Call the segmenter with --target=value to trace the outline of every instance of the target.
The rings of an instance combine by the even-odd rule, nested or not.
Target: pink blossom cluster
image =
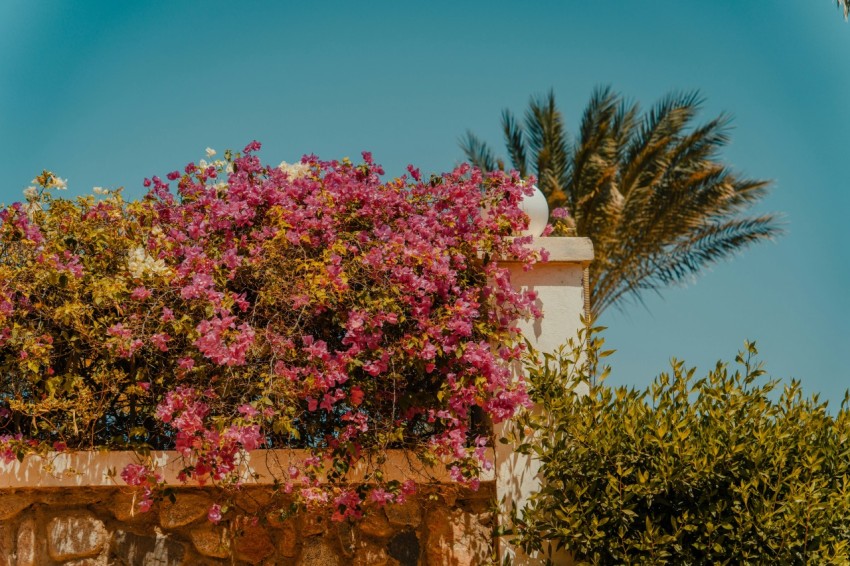
[[[141,489],[141,496],[138,500],[137,505],[138,510],[142,512],[148,512],[154,503],[154,491],[157,486],[162,480],[161,475],[157,473],[149,467],[141,464],[129,464],[121,471],[121,477],[127,484]]]
[[[175,448],[191,464],[179,473],[180,480],[187,481],[191,478],[202,484],[208,481],[233,483],[239,480],[239,457],[242,451],[255,450],[266,442],[258,424],[230,423],[219,429],[206,420],[211,411],[207,401],[215,398],[216,394],[211,390],[200,393],[193,389],[181,386],[167,393],[164,399],[157,408],[156,415],[159,420],[170,425],[176,431]],[[243,414],[251,412],[243,408]]]

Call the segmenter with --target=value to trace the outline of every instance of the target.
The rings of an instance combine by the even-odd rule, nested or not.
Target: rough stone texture
[[[226,565],[391,566],[461,566],[489,563],[493,518],[488,506],[494,492],[494,482],[487,482],[477,494],[443,485],[423,486],[417,496],[401,506],[371,507],[361,521],[332,522],[327,514],[299,514],[282,520],[268,511],[286,503],[275,500],[259,509],[259,523],[253,524],[250,511],[228,500],[229,509],[220,525],[213,525],[205,519],[210,504],[222,495],[215,489],[188,488],[175,490],[176,504],[155,504],[148,513],[130,513],[133,495],[124,485],[111,488],[81,488],[83,494],[70,493],[76,488],[47,488],[30,490],[0,491],[0,502],[6,502],[10,517],[0,522],[0,566],[222,566]],[[266,500],[260,493],[238,499],[256,512],[258,503]]]
[[[319,538],[315,538],[306,542],[298,564],[301,566],[342,566],[343,561],[339,554],[338,550],[327,541]]]
[[[233,545],[235,557],[251,564],[259,564],[262,560],[270,555],[275,551],[275,547],[266,529],[258,525],[249,525],[240,529],[235,538]]]
[[[77,560],[72,561],[64,563],[63,566],[107,566],[108,562],[106,556],[102,556],[97,558],[88,558]]]
[[[168,502],[162,504],[160,511],[160,523],[164,529],[175,529],[189,524],[207,515],[212,502],[209,498],[203,496],[191,494],[182,494],[174,503]]]
[[[352,562],[352,566],[388,566],[390,558],[386,550],[382,547],[370,541],[363,541],[356,550],[356,553]]]
[[[365,535],[378,538],[386,538],[392,535],[395,530],[389,522],[381,509],[370,509],[364,517],[359,525],[359,530]]]
[[[11,494],[0,497],[0,521],[6,521],[14,517],[30,505],[32,504],[32,498],[23,495]]]
[[[328,522],[328,518],[326,517],[315,515],[302,515],[300,518],[300,529],[302,536],[308,536],[306,537],[322,534],[327,530]]]
[[[339,544],[343,554],[346,558],[352,558],[357,550],[359,541],[357,525],[352,521],[344,521],[337,524],[336,531]]]
[[[132,492],[122,491],[112,497],[107,506],[117,520],[121,522],[127,522],[144,519],[147,514],[140,512],[137,507],[138,501],[138,495]]]
[[[35,566],[36,562],[36,531],[37,527],[34,519],[26,519],[19,525],[17,533],[15,561],[16,566]]]
[[[387,505],[384,510],[389,522],[394,525],[417,527],[421,524],[422,511],[418,502],[414,499],[410,499],[400,504]]]
[[[233,503],[247,513],[254,515],[269,507],[272,502],[272,498],[271,493],[267,490],[259,489],[245,489],[238,492]]]
[[[12,560],[12,556],[14,553],[14,545],[12,531],[7,525],[0,523],[0,566],[11,566],[10,560]]]
[[[457,510],[451,511],[443,507],[439,507],[430,512],[426,521],[428,536],[426,548],[427,561],[429,565],[443,564],[454,566],[469,566],[486,563],[491,551],[489,541],[491,533],[489,529],[480,523],[477,515]]]
[[[105,544],[108,536],[103,522],[90,513],[86,512],[78,512],[56,517],[48,521],[47,530],[48,552],[51,558],[57,561],[65,561],[94,556],[98,554]]]
[[[290,520],[284,523],[277,535],[277,550],[278,554],[284,557],[291,558],[297,556],[299,547],[299,536],[294,521]]]
[[[226,529],[210,525],[206,525],[193,529],[190,533],[191,540],[194,546],[199,553],[205,556],[219,558],[226,558],[230,556],[231,552],[230,537]]]
[[[151,566],[168,565],[168,566],[182,564],[186,551],[184,545],[179,541],[155,531],[147,535],[142,535],[127,531],[119,530],[114,533],[110,550],[110,557],[118,564]]]
[[[86,506],[101,501],[102,495],[102,491],[89,488],[81,488],[77,489],[55,489],[41,493],[37,501],[49,507],[60,506],[64,507],[77,506]]]

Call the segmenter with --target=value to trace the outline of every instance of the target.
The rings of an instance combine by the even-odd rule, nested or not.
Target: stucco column
[[[538,352],[552,352],[571,337],[575,337],[578,330],[582,327],[581,316],[585,313],[586,303],[584,276],[587,267],[593,259],[593,249],[591,241],[586,238],[537,238],[534,244],[534,248],[543,248],[549,252],[549,261],[535,265],[531,271],[523,271],[522,264],[507,262],[515,288],[524,288],[536,291],[543,318],[533,322],[526,322],[520,325],[524,335]],[[497,442],[495,447],[497,495],[502,513],[499,521],[505,526],[514,503],[519,510],[525,505],[530,494],[538,490],[540,485],[538,476],[539,462],[531,457],[515,453],[512,445]],[[543,564],[543,558],[529,557],[503,540],[500,543],[500,557],[512,556],[514,566]],[[569,559],[565,556],[555,557],[555,564],[567,564]],[[498,440],[506,424],[496,426],[495,434]],[[543,407],[535,407],[534,411],[541,411]]]

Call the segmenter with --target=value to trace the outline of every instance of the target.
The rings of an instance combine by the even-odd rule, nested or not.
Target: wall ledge
[[[594,258],[594,251],[592,242],[589,238],[579,237],[538,237],[533,240],[530,246],[534,249],[545,249],[549,254],[549,258],[547,263],[570,263],[586,265],[592,262]],[[517,261],[507,258],[501,261],[507,263],[514,263]]]
[[[25,457],[22,462],[0,463],[0,490],[82,487],[113,487],[126,485],[119,475],[127,464],[152,463],[163,477],[166,485],[192,487],[200,485],[194,481],[183,483],[177,477],[186,463],[177,451],[151,451],[147,456],[131,451],[80,451],[76,452],[51,452],[44,456],[32,454]],[[447,470],[441,465],[429,466],[419,461],[413,454],[403,450],[387,450],[385,462],[380,466],[372,462],[361,462],[346,474],[345,483],[370,483],[369,474],[380,467],[386,481],[412,479],[420,484],[437,483],[454,484]],[[307,450],[280,449],[245,452],[240,467],[240,473],[244,486],[271,486],[278,480],[289,477],[288,466],[302,462],[312,454]],[[482,472],[480,480],[484,482],[494,481],[494,472]],[[495,456],[490,448],[487,458],[492,462]]]

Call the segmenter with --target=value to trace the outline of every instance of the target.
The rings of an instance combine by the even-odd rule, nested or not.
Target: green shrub
[[[544,486],[514,521],[519,542],[529,550],[546,550],[547,541],[570,552],[582,564],[850,564],[850,412],[847,395],[836,415],[830,414],[825,403],[803,397],[799,382],[793,381],[779,394],[776,380],[765,378],[754,344],[749,343],[736,358],[737,370],[719,362],[703,379],[693,379],[694,370],[673,359],[671,372],[660,375],[645,391],[609,387],[603,382],[608,368],[596,372],[602,341],[591,334],[585,348],[572,343],[557,354],[529,364],[534,399],[548,409],[543,416],[526,415],[517,430],[526,431],[521,450],[535,452],[541,461]],[[589,377],[595,373],[602,375],[597,382]]]

